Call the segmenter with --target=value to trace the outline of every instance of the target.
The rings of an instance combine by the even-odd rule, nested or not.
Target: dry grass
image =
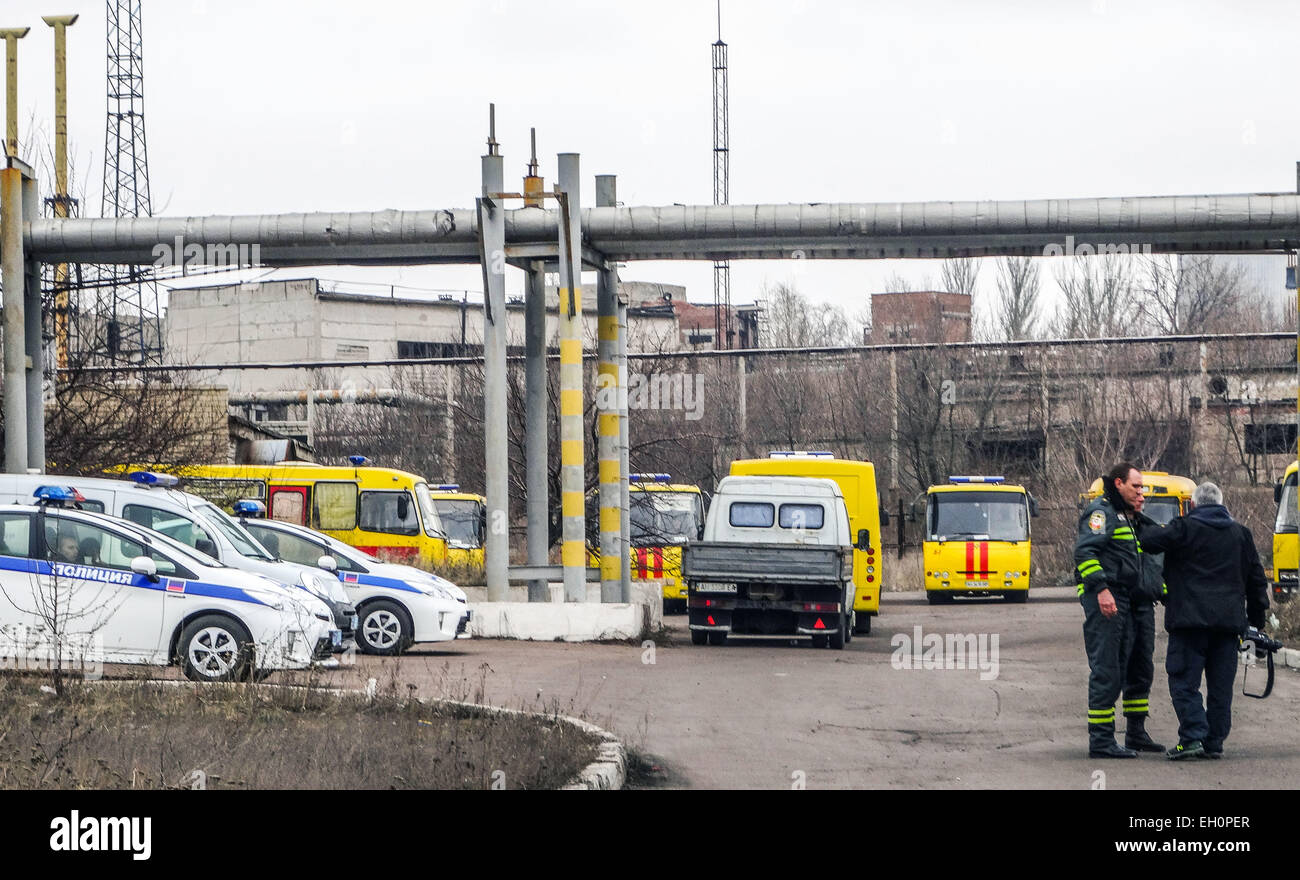
[[[1268,628],[1269,635],[1283,642],[1287,647],[1300,649],[1300,598],[1293,598],[1288,601],[1271,604],[1271,614],[1276,617],[1278,623],[1276,627],[1272,626]]]
[[[0,678],[0,789],[242,788],[247,789],[407,789],[555,788],[568,782],[596,754],[596,739],[556,719],[490,712],[438,704],[426,705],[387,689],[372,699],[309,686],[171,685],[134,681],[103,685],[72,683],[62,700],[40,690],[41,678],[12,675]]]

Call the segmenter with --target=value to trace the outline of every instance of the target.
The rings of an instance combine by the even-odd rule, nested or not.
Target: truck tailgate
[[[716,580],[753,582],[816,583],[836,582],[850,576],[851,555],[847,548],[804,544],[756,544],[725,542],[690,542],[683,549],[683,576],[687,581]]]

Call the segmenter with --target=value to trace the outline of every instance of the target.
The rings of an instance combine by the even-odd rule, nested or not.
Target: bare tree
[[[771,347],[784,348],[796,348],[849,345],[856,342],[855,333],[842,309],[827,303],[813,303],[790,283],[783,282],[764,287],[762,297],[767,304],[767,315]]]
[[[1055,275],[1064,297],[1052,324],[1052,335],[1063,338],[1093,338],[1131,335],[1139,320],[1141,311],[1130,258],[1124,255],[1106,254],[1094,256],[1074,256]]]
[[[1246,295],[1243,270],[1239,264],[1206,256],[1148,256],[1142,259],[1145,281],[1142,290],[1142,306],[1144,321],[1154,332],[1168,335],[1197,334],[1241,328],[1241,320],[1248,317],[1243,311]]]
[[[973,297],[976,291],[980,265],[979,261],[974,258],[954,258],[943,260],[940,266],[940,278],[944,291],[951,293],[958,293]]]
[[[1033,257],[1006,256],[1000,259],[997,265],[997,278],[998,300],[994,313],[995,330],[1003,339],[1011,341],[1034,338],[1039,317],[1040,279],[1039,265]]]

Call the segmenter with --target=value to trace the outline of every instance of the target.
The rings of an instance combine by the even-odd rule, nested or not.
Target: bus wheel
[[[930,605],[950,604],[951,600],[951,596],[947,594],[937,591],[927,591],[927,598]]]
[[[853,633],[860,635],[870,635],[872,624],[872,616],[864,612],[860,614],[855,611]]]
[[[692,644],[699,646],[706,645],[708,641],[708,634],[706,631],[696,630],[692,630],[690,632]]]
[[[1027,602],[1028,598],[1028,590],[1024,590],[1022,591],[1017,591],[1012,593],[1006,594],[1005,599],[1007,602],[1017,604],[1023,604]]]

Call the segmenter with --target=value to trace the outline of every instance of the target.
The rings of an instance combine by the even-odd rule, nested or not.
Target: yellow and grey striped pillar
[[[581,243],[579,185],[579,155],[574,153],[563,153],[558,155],[558,187],[567,195],[562,210],[566,209],[567,222],[559,223],[559,275],[560,410],[562,538],[561,562],[563,566],[565,602],[586,601],[585,497],[584,416],[582,350]]]
[[[597,298],[598,320],[598,370],[596,379],[601,577],[601,602],[614,603],[623,601],[621,586],[621,559],[626,553],[621,543],[622,484],[620,450],[621,423],[620,406],[621,387],[618,354],[621,327],[617,307],[618,269],[611,266],[601,269],[598,278]],[[597,175],[596,180],[596,207],[616,207],[616,178],[612,175]]]

